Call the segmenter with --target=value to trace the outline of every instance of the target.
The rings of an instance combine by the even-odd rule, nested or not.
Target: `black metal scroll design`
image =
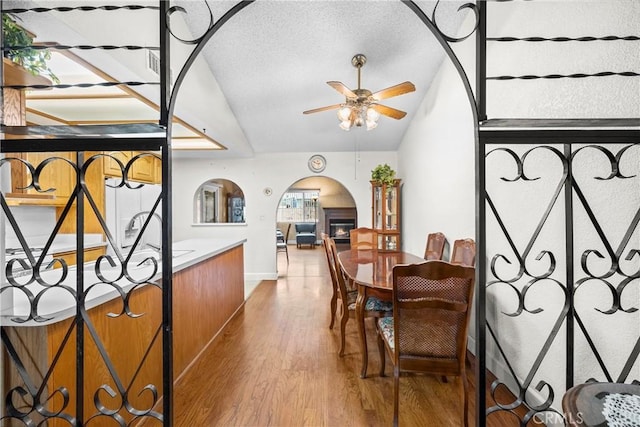
[[[12,341],[11,322],[20,325],[29,322],[37,326],[56,318],[40,315],[40,303],[47,301],[48,294],[60,295],[60,291],[66,292],[69,306],[79,311],[83,321],[84,329],[106,369],[108,380],[93,392],[94,411],[83,422],[101,423],[97,418],[108,418],[110,424],[125,426],[140,418],[153,418],[163,422],[163,415],[155,410],[159,403],[158,385],[152,384],[139,384],[140,373],[163,334],[162,322],[151,326],[151,337],[135,371],[126,379],[122,378],[104,346],[85,305],[94,292],[104,292],[105,286],[121,303],[120,311],[105,313],[108,318],[126,317],[136,319],[146,315],[132,310],[131,299],[138,290],[146,286],[155,287],[162,293],[162,283],[156,283],[158,268],[157,256],[146,256],[134,261],[135,254],[148,223],[143,225],[130,252],[126,255],[118,248],[101,211],[84,178],[107,157],[119,165],[122,175],[120,185],[133,189],[143,186],[129,181],[127,177],[136,162],[148,156],[157,156],[151,153],[141,153],[131,159],[126,165],[112,155],[100,154],[91,157],[80,166],[65,157],[50,157],[35,167],[23,159],[9,157],[0,160],[0,167],[22,166],[30,178],[23,189],[32,189],[39,193],[48,193],[56,190],[42,186],[42,177],[52,167],[60,162],[73,169],[73,178],[77,184],[62,210],[58,219],[39,256],[35,255],[10,208],[4,194],[0,192],[0,203],[8,223],[25,253],[25,259],[9,261],[5,267],[6,283],[0,289],[0,293],[14,292],[14,300],[26,301],[19,313],[4,322],[1,338],[8,355],[6,362],[19,379],[17,385],[12,382],[5,395],[5,409],[0,420],[15,420],[25,425],[43,425],[44,420],[63,419],[66,425],[76,425],[78,421],[70,407],[70,389],[75,389],[75,384],[49,384],[65,349],[73,346],[71,339],[77,331],[77,322],[71,322],[53,355],[50,366],[38,366],[38,373],[27,367],[29,357],[18,350]],[[95,281],[85,274],[85,280],[93,283],[76,286],[75,274],[84,270],[69,265],[61,258],[57,258],[48,266],[43,265],[44,257],[49,254],[54,240],[81,194],[99,222],[116,256],[104,255],[97,260],[94,267]],[[160,195],[150,212],[155,212],[161,201]]]
[[[495,395],[503,387],[507,387],[504,381],[497,379],[492,383],[491,392],[495,405],[487,409],[487,415],[499,411],[507,411],[515,414],[515,409],[523,406],[528,410],[519,424],[524,427],[535,414],[549,411],[559,413],[551,406],[555,396],[555,392],[550,384],[545,381],[539,381],[534,388],[540,392],[546,392],[547,397],[542,404],[536,405],[528,401],[526,393],[532,382],[567,316],[569,309],[569,295],[566,288],[561,281],[552,277],[556,271],[556,257],[551,251],[543,250],[533,258],[537,262],[544,262],[547,268],[541,273],[536,273],[527,264],[531,258],[534,245],[538,240],[541,232],[560,196],[566,182],[569,171],[568,162],[560,151],[551,146],[538,146],[527,151],[520,157],[513,150],[506,148],[499,148],[487,153],[487,158],[495,153],[506,153],[516,165],[516,175],[510,178],[502,177],[503,182],[527,182],[537,180],[541,177],[531,177],[526,174],[524,166],[529,156],[540,150],[550,151],[558,158],[562,166],[562,176],[558,181],[544,212],[540,218],[534,231],[523,250],[519,251],[496,206],[488,194],[487,203],[505,237],[512,252],[512,256],[501,254],[494,255],[490,263],[490,269],[495,279],[487,282],[486,289],[506,284],[506,289],[501,291],[503,296],[508,291],[515,295],[518,302],[517,307],[511,312],[502,312],[509,317],[516,318],[526,313],[536,316],[545,310],[541,307],[530,307],[527,303],[527,297],[532,290],[542,288],[557,287],[564,296],[564,304],[557,316],[550,332],[525,378],[521,382],[493,326],[487,321],[487,329],[518,388],[517,394],[512,402],[502,402]],[[503,263],[517,267],[514,272],[505,274],[499,266]],[[516,284],[522,281],[526,282],[520,290]]]
[[[44,85],[40,84],[28,85],[8,85],[2,86],[3,88],[18,89],[18,90],[25,89],[34,89],[34,90],[55,88],[56,89],[82,88],[99,87],[105,87],[124,86],[131,87],[135,86],[152,85],[156,86],[160,84],[156,82],[125,81],[123,82],[112,82],[90,83],[66,84],[56,84]]]
[[[606,252],[602,253],[596,249],[588,249],[582,252],[580,265],[582,277],[577,278],[574,290],[574,295],[582,294],[597,286],[604,286],[611,295],[611,306],[606,309],[591,307],[603,315],[625,314],[629,315],[639,310],[637,302],[626,307],[622,305],[623,296],[633,283],[640,287],[640,246],[633,247],[638,244],[638,236],[640,220],[640,206],[636,210],[619,244],[616,248],[605,233],[602,226],[608,218],[598,219],[579,183],[574,181],[573,189],[590,222]],[[616,377],[606,365],[604,359],[588,329],[582,315],[587,313],[578,307],[574,307],[575,320],[598,364],[604,378],[609,382],[626,382],[630,380],[638,381],[638,378],[630,378],[634,364],[640,359],[640,335],[637,339],[626,360],[625,364]],[[637,175],[627,175],[622,170],[623,159],[634,149],[640,153],[640,143],[625,146],[616,153],[597,145],[589,145],[576,150],[571,157],[574,163],[587,151],[601,154],[606,160],[610,168],[610,175],[593,178],[600,181],[638,179]],[[599,260],[598,264],[608,263],[610,267],[599,274],[593,264],[595,259]]]
[[[29,373],[7,333],[6,327],[2,327],[1,338],[3,345],[20,378],[25,386],[16,386],[8,390],[5,401],[7,414],[0,417],[1,422],[16,420],[28,426],[33,425],[43,419],[64,419],[68,425],[76,425],[76,419],[64,411],[68,409],[70,397],[68,388],[64,386],[48,391],[49,395],[47,397],[47,382],[51,375],[55,362],[47,372],[39,386]],[[52,410],[48,409],[46,403],[58,398],[62,401],[59,408]],[[61,346],[54,360],[58,361],[58,356],[71,335],[67,333]]]
[[[638,313],[638,304],[624,305],[624,295],[633,283],[640,286],[640,248],[636,246],[640,220],[640,206],[636,209],[618,245],[614,247],[601,226],[612,218],[598,218],[581,185],[574,175],[580,160],[586,152],[594,152],[605,159],[610,171],[604,176],[592,177],[596,181],[604,181],[638,179],[635,175],[625,172],[622,165],[633,164],[635,157],[626,162],[634,151],[639,151],[640,144],[630,144],[623,147],[615,153],[601,145],[586,145],[575,150],[569,158],[553,146],[537,146],[520,155],[510,148],[497,148],[487,153],[486,158],[500,153],[505,154],[516,167],[514,176],[500,178],[505,183],[523,183],[537,181],[540,177],[531,177],[525,171],[525,164],[532,153],[542,150],[552,153],[561,163],[562,172],[538,221],[524,248],[520,251],[490,194],[486,195],[487,204],[507,242],[510,254],[497,253],[491,257],[490,270],[494,279],[487,282],[486,289],[499,289],[501,299],[510,294],[518,301],[514,309],[500,313],[514,320],[524,315],[539,315],[549,310],[542,306],[532,306],[527,296],[536,291],[545,291],[549,298],[554,298],[554,307],[561,305],[551,327],[526,374],[519,376],[499,333],[488,319],[486,327],[501,359],[509,371],[510,380],[517,385],[512,402],[496,397],[499,390],[508,388],[506,379],[495,380],[490,388],[494,405],[486,409],[486,414],[505,411],[518,418],[523,427],[536,415],[546,413],[563,420],[563,415],[552,405],[558,393],[549,382],[543,379],[533,383],[554,342],[559,336],[562,326],[570,319],[578,325],[606,381],[625,382],[632,381],[632,370],[640,356],[640,335],[635,342],[618,376],[612,374],[583,317],[595,311],[603,315]],[[564,252],[558,256],[549,250],[541,250],[536,254],[532,251],[559,200],[569,188],[579,203],[604,250],[586,249],[581,253],[580,272],[576,263],[571,267],[563,258],[575,256]],[[611,295],[611,305],[605,309],[589,306],[583,309],[574,305],[574,297],[598,286],[604,286]],[[527,398],[527,390],[533,387],[542,395],[542,403],[535,403]],[[571,270],[574,284],[566,283],[566,277],[558,278],[564,272],[556,267],[560,264]],[[573,223],[577,207],[574,207],[568,220]],[[524,408],[524,416],[516,414]],[[608,268],[603,267],[603,262],[610,264]]]
[[[100,212],[97,204],[83,182],[83,188],[87,191],[86,198],[101,225],[109,245],[115,255],[115,259],[110,255],[101,255],[95,262],[94,273],[100,280],[86,289],[85,298],[96,286],[110,285],[116,290],[122,303],[120,312],[107,314],[111,319],[125,316],[133,319],[142,317],[145,313],[135,313],[131,307],[131,299],[139,289],[145,286],[153,286],[162,291],[162,285],[153,280],[158,274],[159,251],[155,256],[148,254],[134,262],[133,258],[141,247],[141,240],[149,224],[153,214],[158,211],[162,199],[160,194],[156,199],[133,243],[127,254],[119,247]],[[134,384],[142,368],[152,351],[154,345],[162,335],[162,323],[158,324],[137,369],[127,383],[124,382],[111,362],[109,355],[86,311],[82,310],[82,315],[88,332],[101,358],[105,363],[116,390],[107,384],[100,385],[93,394],[93,405],[97,412],[87,419],[88,423],[100,418],[107,418],[122,426],[130,425],[120,412],[123,408],[135,418],[150,417],[162,421],[164,415],[154,410],[159,402],[159,394],[157,384],[146,384],[137,392],[138,396],[145,394],[149,395],[147,408],[136,408],[130,398]],[[132,182],[128,178],[136,163],[148,157],[159,158],[155,153],[141,153],[134,156],[125,164],[118,158],[109,154],[97,154],[89,158],[82,167],[84,177],[93,163],[103,161],[105,157],[115,163],[121,174],[115,188],[141,189],[145,184]],[[117,397],[122,401],[110,408],[107,402]]]
[[[575,41],[580,42],[603,41],[636,41],[640,40],[639,36],[612,36],[594,37],[596,36],[568,37],[564,36],[552,37],[542,37],[538,36],[526,37],[514,37],[510,36],[502,37],[487,37],[486,41],[507,42],[521,41],[530,42],[571,42]]]
[[[15,323],[22,323],[32,320],[38,322],[51,320],[38,314],[38,304],[52,289],[61,289],[67,291],[77,302],[77,296],[74,288],[62,284],[68,276],[69,269],[64,259],[58,258],[45,265],[44,260],[57,234],[75,201],[78,189],[77,185],[64,207],[61,215],[38,257],[28,243],[8,205],[4,194],[0,194],[0,203],[7,221],[16,235],[25,257],[8,261],[5,268],[5,273],[9,286],[0,288],[0,295],[11,290],[23,295],[29,302],[29,313],[11,318]],[[44,160],[36,168],[24,159],[8,157],[0,160],[0,168],[10,166],[15,163],[23,167],[29,180],[25,186],[17,189],[22,190],[34,189],[36,193],[43,194],[53,192],[56,188],[42,188],[41,181],[42,174],[48,172],[54,165],[61,162],[68,167],[72,168],[74,176],[77,176],[78,170],[76,164],[62,157],[52,157]],[[55,267],[59,267],[60,274],[44,273]]]
[[[21,50],[47,50],[51,49],[56,50],[128,50],[132,51],[145,49],[159,51],[159,46],[113,45],[62,45],[54,43],[45,43],[43,44],[24,46],[20,45],[16,46],[7,46],[3,45],[1,48],[3,52]],[[59,12],[72,12],[77,11],[84,12],[99,11],[97,10],[108,11],[127,10],[131,11],[148,10],[157,11],[160,9],[156,6],[126,5],[122,6],[113,6],[107,5],[105,6],[52,7],[54,8],[37,7],[35,8],[17,8],[4,10],[3,13],[17,15],[32,12],[36,13]],[[150,81],[127,81],[123,82],[82,83],[76,84],[54,84],[44,85],[40,84],[28,85],[7,85],[1,87],[20,90],[25,89],[31,89],[36,90],[53,88],[58,89],[102,87],[125,86],[129,87],[142,86],[157,86],[161,83]]]
[[[199,36],[192,39],[188,39],[182,38],[176,35],[171,28],[171,18],[174,13],[181,13],[186,14],[188,13],[186,9],[180,6],[174,6],[169,8],[166,14],[166,18],[167,28],[170,34],[177,40],[185,44],[190,44],[195,45],[201,42],[208,31],[213,27],[214,23],[214,19],[213,14],[208,2],[205,1],[201,2],[205,5],[209,13],[209,24],[207,28],[203,34]]]
[[[461,42],[469,37],[474,34],[478,27],[480,20],[480,16],[478,8],[475,3],[465,3],[458,7],[457,11],[459,12],[465,9],[470,9],[474,13],[475,19],[475,23],[474,27],[467,35],[460,37],[456,37],[450,36],[444,33],[440,28],[436,20],[436,13],[441,0],[437,0],[436,4],[432,13],[432,21],[435,27],[445,40],[451,43]]]
[[[638,77],[640,74],[632,71],[615,72],[611,71],[602,71],[604,72],[592,73],[583,73],[561,74],[537,75],[528,75],[512,76],[508,75],[496,76],[491,76],[487,77],[487,80],[496,80],[500,81],[513,80],[527,80],[550,79],[561,79],[566,78],[571,79],[575,79],[591,77],[608,77],[612,76],[633,77]]]
[[[17,14],[29,12],[43,13],[50,12],[67,12],[80,11],[87,12],[99,10],[108,11],[114,11],[123,9],[126,10],[143,10],[141,9],[160,10],[157,6],[127,5],[120,6],[110,5],[106,5],[104,6],[87,6],[67,7],[67,6],[48,8],[43,7],[27,8],[17,8],[4,10],[4,13]]]

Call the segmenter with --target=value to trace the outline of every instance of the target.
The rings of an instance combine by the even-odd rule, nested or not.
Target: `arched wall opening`
[[[348,239],[348,229],[357,227],[357,206],[354,198],[347,188],[337,180],[326,176],[309,176],[293,182],[281,196],[277,205],[276,220],[276,227],[284,233],[290,230],[285,240],[290,244],[296,244],[295,229],[295,223],[311,222],[316,224],[316,231],[317,243],[321,242],[321,234],[325,233],[333,237],[338,233],[338,239]],[[341,219],[341,223],[346,225],[340,229],[336,229],[334,219]]]
[[[461,64],[449,43],[453,39],[442,33],[435,22],[435,13],[431,18],[416,4],[412,2],[399,2],[399,5],[408,7],[416,16],[428,31],[419,37],[423,40],[430,35],[440,45],[447,61],[454,70],[454,74],[457,76],[462,88],[461,92],[468,103],[473,128],[471,129],[473,144],[477,145],[478,134],[477,127],[477,114],[475,101],[469,80]],[[212,21],[211,25],[198,40],[196,47],[188,58],[184,68],[180,72],[176,80],[175,89],[170,101],[170,112],[172,112],[175,105],[180,85],[184,79],[186,74],[193,63],[205,46],[213,37],[227,22],[232,23],[235,15],[244,11],[244,7],[249,7],[255,2],[237,3],[215,22]],[[420,197],[420,187],[424,188],[425,183],[405,180],[405,193],[411,191],[416,196],[410,196],[413,201]],[[475,27],[467,32],[473,33]],[[264,240],[268,239],[265,231]],[[470,9],[466,6],[462,8]]]

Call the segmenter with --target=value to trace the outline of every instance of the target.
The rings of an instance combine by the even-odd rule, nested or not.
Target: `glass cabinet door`
[[[382,187],[373,187],[373,204],[374,220],[373,229],[379,230],[383,228],[383,214],[382,210],[383,206]]]
[[[385,224],[385,230],[396,230],[398,227],[397,202],[397,187],[390,187],[385,190],[387,191],[386,200],[387,205],[385,211],[386,215]]]
[[[395,251],[399,249],[398,239],[399,241],[399,235],[395,234],[378,234],[378,246],[377,244],[379,250],[391,251]]]
[[[372,187],[372,222],[373,228],[377,234],[377,250],[391,252],[397,251],[401,249],[400,240],[400,180],[396,180],[393,185],[383,185],[375,181],[371,181]]]

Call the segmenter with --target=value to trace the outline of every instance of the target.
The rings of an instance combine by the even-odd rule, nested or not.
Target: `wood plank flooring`
[[[329,329],[330,280],[322,248],[297,250],[294,245],[289,248],[290,263],[287,267],[284,255],[278,258],[279,280],[261,282],[247,300],[245,306],[181,379],[174,389],[174,423],[175,427],[245,426],[390,426],[392,422],[392,367],[387,357],[386,377],[378,377],[379,362],[373,324],[368,324],[369,356],[368,379],[359,379],[360,359],[357,328],[352,320],[348,322],[345,356],[339,358],[339,328]],[[400,385],[400,426],[443,427],[461,425],[456,378],[445,383],[439,378],[423,375],[401,376]],[[519,425],[514,418],[489,417],[489,425],[497,427]],[[470,367],[470,420],[474,420],[475,382]]]

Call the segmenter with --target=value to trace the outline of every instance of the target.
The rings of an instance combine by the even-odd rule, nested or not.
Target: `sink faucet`
[[[162,230],[162,218],[156,212],[152,213],[149,211],[142,211],[135,214],[130,220],[125,228],[125,235],[129,236],[134,232],[134,228],[136,221],[140,218],[151,215],[158,220],[158,222],[160,225],[160,237],[159,244],[155,244],[147,242],[144,242],[146,246],[151,248],[159,253],[161,252]]]

